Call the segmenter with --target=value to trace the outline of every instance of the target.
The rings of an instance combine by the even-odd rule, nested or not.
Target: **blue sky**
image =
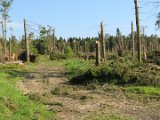
[[[14,29],[14,33],[19,38],[23,33],[23,18],[26,17],[28,24],[32,26],[32,28],[37,29],[36,24],[46,25],[50,25],[55,27],[57,37],[61,36],[66,38],[75,36],[78,37],[86,37],[88,36],[93,37],[97,36],[99,29],[99,24],[103,19],[105,26],[105,33],[111,34],[115,34],[117,26],[119,27],[122,33],[126,35],[130,34],[130,24],[133,20],[135,26],[135,17],[134,4],[134,0],[14,0],[14,2],[9,13],[11,17],[12,23],[9,23],[8,26],[12,25]],[[152,14],[157,13],[158,9],[152,9],[152,7],[146,3],[140,2],[140,6],[144,8],[140,8],[141,25],[146,27],[145,33],[149,35],[152,34],[159,34],[160,31],[155,31],[155,20],[156,16]],[[32,32],[33,30],[29,26],[27,32]]]

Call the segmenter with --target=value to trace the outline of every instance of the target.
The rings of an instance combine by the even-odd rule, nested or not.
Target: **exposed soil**
[[[94,89],[90,90],[85,87],[81,86],[76,86],[70,85],[67,79],[64,74],[64,68],[61,66],[52,66],[42,65],[37,67],[37,71],[33,72],[26,75],[24,80],[18,82],[17,84],[18,88],[22,91],[24,95],[28,95],[31,99],[40,101],[45,104],[48,108],[50,110],[56,111],[58,120],[79,120],[98,119],[98,117],[102,115],[111,116],[118,115],[137,120],[160,120],[160,100],[153,100],[145,102],[137,100],[130,99],[121,88],[114,89],[108,85],[104,85],[104,86],[98,89]]]

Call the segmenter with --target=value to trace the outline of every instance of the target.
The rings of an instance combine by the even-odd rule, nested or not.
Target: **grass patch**
[[[3,65],[4,64],[0,65],[0,70],[12,70],[15,69],[13,70],[18,69],[24,69],[24,65],[14,64],[7,64]]]
[[[4,72],[0,71],[0,120],[35,120],[39,119],[44,120],[51,120],[55,119],[55,113],[51,112],[53,111],[48,111],[48,110],[44,105],[37,101],[32,101],[29,97],[25,96],[23,96],[21,92],[16,89],[15,84],[17,81],[21,79],[21,78],[24,74],[22,73],[21,75],[16,75],[16,74],[23,72],[17,68],[15,69],[17,70],[12,70],[15,68],[13,67],[8,67],[7,65],[7,69],[10,68],[12,68],[13,69],[5,72],[5,69]],[[14,73],[15,75],[17,76],[13,76]]]
[[[160,88],[150,87],[136,86],[138,87],[130,87],[124,88],[127,93],[141,94],[148,95],[153,95],[160,96]]]
[[[37,63],[48,66],[61,66],[65,64],[65,60],[57,60],[51,61],[49,56],[44,56],[40,55],[39,57],[38,55],[37,62]]]
[[[70,79],[75,76],[78,75],[80,75],[84,72],[88,70],[88,68],[90,68],[94,66],[93,61],[89,61],[74,59],[76,60],[66,60],[65,62],[66,74],[68,79]]]
[[[127,96],[132,99],[137,100],[142,102],[147,103],[151,101],[159,101],[160,99],[160,88],[151,87],[147,86],[139,86],[135,87],[136,86],[132,87],[126,87],[126,88],[124,87],[123,89]]]

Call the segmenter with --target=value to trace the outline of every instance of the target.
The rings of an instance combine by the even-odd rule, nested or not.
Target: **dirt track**
[[[45,104],[48,108],[48,109],[56,111],[58,120],[79,120],[98,119],[100,115],[101,116],[113,116],[118,114],[118,115],[127,117],[137,120],[160,120],[160,103],[157,101],[145,103],[134,100],[128,98],[122,90],[121,87],[117,90],[112,89],[109,85],[104,85],[101,89],[93,90],[89,90],[84,87],[80,86],[76,86],[70,85],[68,81],[64,75],[64,69],[62,66],[58,66],[50,67],[52,66],[40,65],[42,66],[38,66],[36,71],[28,74],[26,75],[24,80],[17,83],[18,88],[22,91],[24,95],[28,95],[31,99],[40,101]]]

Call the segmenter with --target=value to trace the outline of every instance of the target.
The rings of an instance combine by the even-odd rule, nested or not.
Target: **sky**
[[[127,35],[130,33],[131,29],[130,25],[133,20],[135,27],[135,19],[134,0],[14,0],[14,1],[9,12],[10,18],[12,22],[7,24],[8,28],[13,27],[12,35],[14,33],[17,37],[21,37],[24,34],[23,29],[23,19],[26,18],[27,22],[27,32],[34,32],[38,36],[38,25],[42,25],[44,26],[49,25],[55,28],[55,33],[57,37],[62,37],[66,38],[73,37],[94,37],[98,36],[98,33],[100,29],[100,23],[103,19],[105,29],[105,33],[108,34],[115,35],[117,26],[121,30],[122,34]],[[149,4],[148,5],[147,1],[153,1],[151,0],[140,0],[140,21],[141,19],[140,25],[145,27],[145,34],[149,35],[152,34],[156,34],[160,35],[160,31],[155,29],[156,14],[159,11],[158,8],[153,8],[157,5]],[[8,31],[8,36],[10,33]]]

